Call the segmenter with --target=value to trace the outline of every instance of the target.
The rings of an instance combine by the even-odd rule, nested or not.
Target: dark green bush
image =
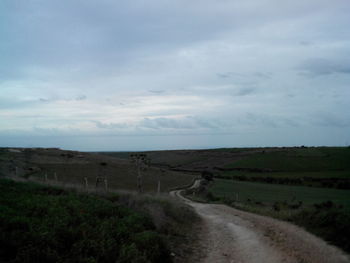
[[[335,206],[328,202],[327,202],[317,205],[313,208],[307,209],[295,215],[290,220],[306,228],[310,231],[330,242],[344,249],[345,251],[350,252],[350,216],[347,212],[340,208]]]

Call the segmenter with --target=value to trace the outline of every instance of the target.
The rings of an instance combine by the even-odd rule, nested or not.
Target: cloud
[[[313,76],[326,75],[337,73],[350,74],[350,56],[349,59],[340,59],[336,60],[321,58],[308,59],[302,62],[302,63],[299,67],[299,69]]]
[[[236,94],[238,96],[245,96],[251,94],[252,94],[256,91],[255,90],[254,88],[243,88],[239,90],[238,91]]]
[[[165,92],[165,90],[149,90],[150,93],[157,94],[161,94]]]
[[[95,123],[97,128],[104,129],[121,129],[130,128],[130,125],[126,123],[103,123],[99,121],[93,121],[93,123]]]
[[[324,114],[319,114],[319,116],[315,116],[315,117],[313,120],[313,122],[317,125],[321,126],[330,127],[346,128],[350,127],[350,115],[349,115],[346,117],[340,117],[330,113],[322,113]]]
[[[87,98],[87,96],[85,95],[80,95],[76,97],[76,100],[79,101],[86,100]]]
[[[81,134],[85,136],[101,137],[101,140],[90,140],[98,147],[111,136],[155,136],[181,134],[211,134],[213,137],[201,137],[203,141],[195,143],[196,135],[187,140],[181,137],[181,146],[184,141],[190,145],[225,144],[221,134],[234,134],[239,137],[224,137],[227,142],[247,144],[294,142],[301,139],[320,143],[324,141],[338,143],[346,138],[349,142],[348,109],[350,66],[347,56],[350,52],[350,35],[344,33],[349,23],[350,6],[347,0],[334,0],[285,1],[265,0],[239,1],[185,0],[173,1],[153,0],[119,1],[101,0],[98,5],[92,0],[33,1],[14,0],[2,0],[0,6],[0,36],[0,141],[6,141],[14,130],[18,134],[36,136],[64,136]],[[319,136],[307,136],[316,132]],[[170,136],[167,140],[176,143]],[[70,144],[77,145],[72,138]],[[336,139],[332,134],[339,134]]]

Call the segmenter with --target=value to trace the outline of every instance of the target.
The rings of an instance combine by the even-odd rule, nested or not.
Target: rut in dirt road
[[[184,202],[193,207],[203,220],[202,232],[199,241],[203,256],[197,262],[211,263],[216,262],[231,263],[277,263],[281,262],[290,263],[350,263],[349,257],[336,247],[329,245],[324,241],[296,226],[289,223],[266,217],[238,210],[224,205],[196,203],[189,200],[180,195],[180,191],[174,191],[170,194],[177,197]],[[196,187],[197,182],[191,187]]]

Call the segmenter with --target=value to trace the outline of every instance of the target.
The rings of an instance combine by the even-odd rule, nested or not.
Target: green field
[[[108,188],[115,190],[126,190],[137,191],[137,167],[130,160],[120,159],[109,155],[93,154],[55,149],[21,149],[16,152],[10,152],[5,148],[0,148],[0,176],[15,176],[17,170],[17,175],[26,178],[38,179],[44,182],[46,178],[50,181],[54,181],[57,179],[60,184],[73,184],[81,187],[85,187],[85,178],[87,179],[89,188],[94,190],[96,183],[96,177],[101,176],[107,179]],[[157,192],[159,178],[161,182],[160,192],[167,192],[171,189],[181,186],[189,185],[193,180],[195,176],[190,174],[166,170],[161,171],[161,169],[156,167],[148,167],[146,166],[141,168],[143,187],[144,192]],[[99,187],[104,188],[104,183],[100,182]]]
[[[244,157],[230,164],[226,165],[225,170],[216,175],[218,178],[229,179],[233,179],[242,181],[263,182],[275,184],[300,185],[330,188],[345,189],[350,189],[350,148],[340,147],[304,147],[302,148],[278,148],[268,152],[259,152]]]
[[[35,175],[43,180],[44,180],[44,176],[47,172],[49,179],[54,180],[54,173],[56,173],[57,177],[60,182],[72,183],[84,186],[84,178],[88,178],[89,187],[95,187],[96,176],[99,174],[99,166],[95,163],[85,163],[81,164],[77,163],[69,164],[52,164],[46,163],[40,165],[44,171]],[[186,174],[169,171],[162,174],[160,170],[155,168],[149,168],[143,172],[143,188],[145,192],[157,192],[158,180],[159,176],[161,179],[161,192],[167,192],[173,188],[190,184],[195,176]],[[106,172],[108,180],[108,187],[111,189],[119,190],[117,189],[136,191],[137,189],[137,173],[136,168],[131,165],[123,165],[110,163],[106,169]]]
[[[229,168],[234,168],[236,167],[270,169],[275,171],[294,172],[337,171],[341,171],[345,170],[350,171],[350,148],[342,147],[309,147],[307,148],[293,148],[281,149],[277,151],[263,153],[259,153],[248,156],[229,165],[226,166]]]
[[[310,205],[327,201],[331,201],[337,204],[342,205],[348,210],[350,211],[350,193],[348,190],[344,190],[321,188],[317,188],[301,186],[293,186],[269,184],[263,183],[243,182],[231,180],[219,179],[215,179],[214,183],[210,190],[214,196],[221,197],[228,197],[234,200],[236,199],[236,194],[238,194],[238,202],[245,202],[249,199],[256,203],[256,201],[268,204],[272,204],[275,202],[296,202],[301,201],[306,205]]]
[[[221,179],[216,178],[206,197],[215,202],[223,202],[234,207],[256,213],[289,221],[301,226],[313,233],[321,237],[325,240],[343,249],[350,253],[350,191],[334,189],[299,186],[294,186],[240,181]]]
[[[306,177],[313,178],[331,178],[350,179],[350,170],[346,170],[342,171],[312,171],[290,172],[265,172],[265,173],[241,171],[226,171],[221,174],[223,176],[227,177],[228,179],[231,178],[233,179],[240,176],[253,177],[260,177],[283,178],[296,178],[301,179]]]

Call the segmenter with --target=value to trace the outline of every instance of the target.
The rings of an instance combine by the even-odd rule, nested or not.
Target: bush
[[[344,210],[338,207],[336,207],[330,202],[325,202],[313,208],[308,209],[301,212],[291,217],[291,220],[297,224],[307,228],[311,232],[315,233],[315,234],[320,236],[326,240],[344,249],[345,251],[350,252],[350,215]]]

